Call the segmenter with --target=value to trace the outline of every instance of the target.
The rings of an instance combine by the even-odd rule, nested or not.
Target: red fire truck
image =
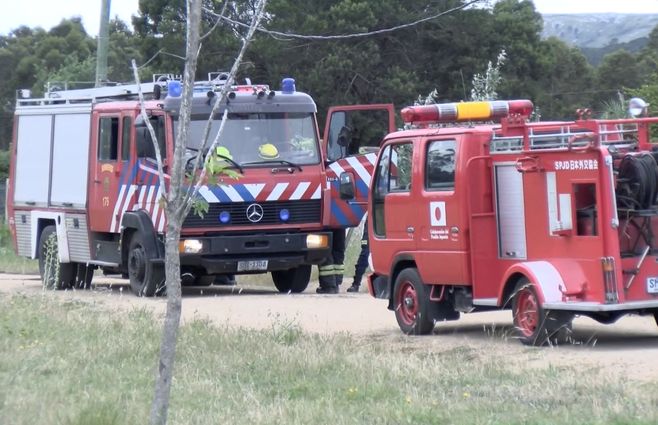
[[[58,288],[89,287],[95,268],[127,276],[136,295],[153,296],[163,288],[164,232],[166,228],[154,150],[149,131],[141,117],[136,85],[121,85],[94,89],[47,92],[43,98],[19,97],[16,106],[8,204],[10,229],[19,255],[38,259],[45,286]],[[223,178],[216,183],[205,182],[198,195],[210,205],[203,217],[191,212],[183,224],[180,248],[184,283],[208,285],[219,275],[270,272],[276,288],[283,292],[302,292],[308,285],[312,265],[323,261],[331,247],[331,205],[339,203],[337,188],[327,182],[325,155],[320,147],[316,118],[316,105],[309,95],[296,91],[293,79],[285,79],[281,91],[270,90],[268,86],[251,84],[233,87],[212,124],[209,140],[217,133],[223,112],[228,109],[228,119],[219,142],[223,160],[242,175],[238,180]],[[181,102],[179,82],[159,76],[141,89],[150,96],[145,108],[158,137],[166,174],[171,161]],[[213,72],[207,81],[196,83],[186,156],[192,161],[200,147],[204,127],[211,111],[212,99],[223,86],[226,77]]]
[[[387,299],[403,333],[429,334],[437,321],[459,319],[460,313],[511,308],[516,331],[522,343],[537,345],[559,341],[568,335],[574,315],[586,315],[602,323],[612,323],[625,314],[653,315],[658,321],[658,250],[655,239],[658,229],[658,168],[651,134],[655,135],[658,116],[610,120],[591,119],[586,110],[579,112],[578,120],[567,122],[528,122],[533,106],[529,100],[456,103],[403,108],[402,119],[413,128],[389,134],[384,141],[377,162],[370,190],[369,210],[370,240],[374,271],[369,280],[369,291],[375,297]],[[348,198],[354,190],[353,175],[341,174],[341,193]],[[501,120],[499,124],[473,124],[477,122]]]

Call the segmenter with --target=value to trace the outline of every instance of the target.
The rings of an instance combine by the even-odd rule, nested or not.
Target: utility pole
[[[97,45],[96,70],[95,87],[100,87],[104,85],[107,80],[107,62],[109,42],[109,24],[111,0],[101,0],[102,3],[101,8],[101,14]]]

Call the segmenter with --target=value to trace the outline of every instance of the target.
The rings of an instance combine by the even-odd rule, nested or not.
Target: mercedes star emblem
[[[251,222],[255,223],[261,221],[263,217],[264,213],[262,206],[256,203],[255,203],[248,206],[246,212],[247,219]]]

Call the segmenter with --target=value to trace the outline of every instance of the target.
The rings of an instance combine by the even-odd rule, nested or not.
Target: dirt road
[[[574,365],[577,369],[590,370],[636,380],[658,382],[658,329],[652,317],[628,316],[611,325],[601,325],[587,318],[577,318],[574,322],[574,344],[559,347],[531,348],[524,347],[512,337],[511,312],[500,312],[465,314],[459,321],[439,323],[431,337],[405,337],[399,330],[393,313],[387,310],[385,301],[375,299],[364,293],[357,294],[317,295],[313,291],[316,285],[311,285],[307,293],[293,295],[277,294],[273,288],[252,288],[239,286],[232,287],[183,288],[183,321],[202,318],[222,326],[268,329],[280,326],[298,326],[308,332],[325,333],[347,332],[358,337],[389,341],[393,344],[408,343],[418,349],[443,351],[466,347],[480,353],[493,352],[532,364]],[[67,300],[76,300],[90,303],[105,309],[129,310],[135,308],[148,308],[158,315],[164,314],[165,299],[136,298],[131,292],[125,280],[104,278],[94,279],[94,290],[49,291],[44,294]],[[0,275],[0,293],[36,295],[44,293],[38,276]]]

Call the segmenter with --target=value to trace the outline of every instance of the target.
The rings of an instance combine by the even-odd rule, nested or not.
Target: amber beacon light
[[[409,124],[420,123],[442,123],[472,121],[498,120],[513,115],[527,117],[533,112],[533,103],[529,100],[512,100],[510,101],[487,101],[469,102],[451,103],[417,106],[413,106],[402,109],[401,114],[404,122]]]

